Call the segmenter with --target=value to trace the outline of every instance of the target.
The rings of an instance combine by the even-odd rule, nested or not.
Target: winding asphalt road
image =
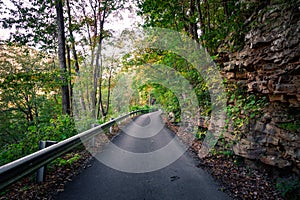
[[[66,185],[64,192],[59,194],[55,199],[62,200],[164,200],[222,200],[230,199],[226,194],[218,190],[218,186],[208,174],[200,168],[196,167],[199,162],[190,152],[185,151],[185,147],[170,130],[165,127],[160,116],[160,111],[147,114],[138,117],[121,131],[105,148],[102,152],[97,154],[95,159],[92,163],[91,167],[86,169],[71,182]]]

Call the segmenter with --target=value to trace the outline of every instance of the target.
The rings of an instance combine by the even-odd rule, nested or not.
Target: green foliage
[[[225,14],[223,5],[219,4],[214,4],[211,1],[211,8],[214,14],[210,16],[211,18],[211,28],[204,33],[201,37],[204,44],[208,49],[211,53],[217,52],[217,50],[220,46],[225,45],[231,51],[239,50],[238,49],[243,46],[244,39],[244,35],[247,30],[244,23],[253,12],[255,7],[255,3],[246,3],[240,2],[235,4],[235,6],[233,2],[227,1],[227,9],[231,11],[230,15]],[[223,43],[226,42],[226,44]]]
[[[77,161],[82,157],[77,153],[73,155],[72,153],[70,153],[65,156],[63,157],[65,158],[58,158],[50,164],[61,166],[67,166],[65,165],[69,166],[73,164],[73,163]]]
[[[206,134],[206,130],[202,129],[200,131],[199,129],[195,135],[195,139],[196,138],[201,140],[204,139]]]
[[[279,124],[279,127],[284,129],[295,133],[296,132],[300,132],[300,122],[298,121],[294,121],[296,122],[288,122]]]
[[[0,89],[1,93],[0,104],[0,147],[18,142],[26,137],[24,134],[30,126],[34,126],[35,124],[47,119],[41,116],[41,111],[43,114],[46,109],[46,104],[51,104],[52,101],[48,100],[46,94],[56,87],[50,85],[54,83],[51,81],[47,85],[47,81],[52,80],[55,75],[48,70],[44,64],[45,55],[40,54],[29,48],[23,48],[3,46],[2,50],[0,53],[6,59],[0,59]],[[49,112],[50,108],[47,112],[48,120],[53,112]],[[54,106],[51,110],[55,111]]]
[[[67,115],[62,115],[60,116],[59,116],[55,119],[51,119],[49,124],[45,126],[40,128],[39,131],[40,134],[43,135],[43,140],[52,140],[61,141],[66,139],[76,134],[77,132],[75,128],[74,119]]]
[[[180,94],[175,94],[174,91],[163,86],[160,81],[156,79],[155,73],[158,73],[150,65],[168,66],[179,74],[193,87],[193,91],[196,95],[202,114],[209,115],[211,111],[210,97],[206,83],[197,70],[183,58],[171,52],[151,49],[147,49],[143,52],[136,52],[131,59],[125,61],[124,64],[127,68],[139,66],[136,70],[136,74],[133,87],[137,89],[144,102],[148,104],[149,99],[155,98],[155,105],[163,110],[167,113],[172,112],[175,116],[175,121],[180,122],[181,110],[179,101],[176,95],[181,95],[186,96],[185,92],[187,92],[182,83],[174,77],[171,78],[172,70],[167,69],[168,73],[163,74],[164,77],[172,82],[172,85],[176,86],[177,93],[181,90]],[[156,82],[149,81],[147,84],[143,83],[145,79],[156,80]],[[161,70],[158,66],[157,71]],[[192,105],[184,105],[188,107]]]
[[[287,179],[279,178],[278,177],[276,187],[283,197],[284,197],[291,200],[295,200],[299,199],[300,192],[300,178],[298,177],[292,177]]]
[[[169,1],[157,0],[153,1],[149,0],[138,0],[139,13],[137,14],[143,15],[145,18],[146,22],[143,26],[150,27],[161,27],[173,29],[180,30],[184,28],[184,22],[180,19],[182,19],[184,15],[180,12],[184,3],[185,2],[180,2],[176,0]]]
[[[219,47],[225,43],[225,46],[229,47],[232,51],[240,48],[243,44],[244,33],[248,30],[244,23],[262,3],[258,2],[230,1],[209,0],[201,1],[200,5],[197,1],[187,1],[189,0],[182,1],[174,0],[170,1],[152,0],[144,0],[139,2],[138,0],[139,14],[143,16],[145,21],[144,27],[161,27],[176,30],[180,32],[184,31],[197,41],[200,41],[211,53],[215,53]],[[193,30],[196,26],[197,31]],[[199,31],[199,30],[201,30],[201,35]]]
[[[235,153],[231,150],[222,150],[217,152],[220,153],[218,154],[224,155],[228,157],[232,157],[234,154]]]
[[[170,90],[158,84],[153,84],[152,86],[153,88],[152,93],[156,100],[156,103],[159,104],[166,113],[173,112],[175,116],[175,121],[179,121],[180,117],[181,110],[180,107],[179,102],[177,98],[174,93]]]
[[[226,124],[227,129],[230,123],[232,123],[234,129],[232,133],[230,133],[234,135],[240,137],[239,133],[240,134],[243,128],[245,128],[248,124],[250,120],[258,119],[257,118],[261,116],[261,111],[264,107],[266,104],[266,98],[262,97],[259,97],[253,94],[247,96],[244,92],[244,94],[237,90],[233,93],[230,96],[229,100],[229,104],[226,111],[228,116],[226,121],[227,125]]]
[[[152,108],[148,106],[150,105],[145,104],[147,105],[140,106],[142,105],[135,105],[131,106],[129,110],[130,112],[138,110],[144,110],[148,111]]]
[[[33,0],[29,2],[31,3],[26,3],[14,0],[10,0],[8,5],[8,1],[0,1],[0,3],[4,3],[3,7],[0,8],[0,13],[6,13],[1,21],[2,28],[9,29],[16,28],[18,31],[11,32],[11,36],[9,40],[10,43],[14,43],[22,45],[26,45],[38,47],[46,51],[53,51],[55,48],[55,41],[56,25],[55,20],[56,18],[54,10],[54,5],[52,1],[46,0]]]
[[[51,119],[49,123],[39,124],[36,126],[33,125],[28,127],[27,131],[23,133],[24,135],[21,140],[17,143],[10,144],[5,146],[1,148],[0,159],[0,165],[10,162],[19,158],[25,156],[38,150],[38,144],[40,140],[46,140],[61,141],[74,135],[77,134],[74,123],[73,119],[67,115],[59,116],[55,119]]]

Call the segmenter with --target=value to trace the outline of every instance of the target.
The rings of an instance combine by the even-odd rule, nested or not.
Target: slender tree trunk
[[[86,96],[87,103],[88,107],[87,105],[89,111],[93,110],[92,109],[92,107],[90,106],[92,106],[90,102],[91,101],[91,97],[90,96],[91,92],[89,91],[90,89],[89,90],[89,85],[87,85],[85,86],[86,90],[86,94],[85,92]]]
[[[110,103],[111,87],[111,82],[113,65],[112,65],[109,70],[108,84],[107,99],[106,104],[104,109],[104,104],[102,98],[102,79],[100,79],[99,84],[99,90],[100,90],[98,99],[98,103],[97,118],[100,119],[100,113],[102,114],[102,118],[105,118],[107,115],[109,111]]]
[[[84,95],[81,90],[79,96],[80,94],[80,104],[84,112],[86,112],[86,106],[84,98]]]
[[[228,5],[227,0],[224,0],[222,1],[224,9],[224,13],[226,17],[226,21],[228,21],[229,17]]]
[[[56,4],[55,4],[57,16],[57,20],[58,40],[58,53],[60,68],[61,74],[60,76],[62,83],[61,89],[62,93],[62,114],[66,114],[70,115],[70,110],[71,112],[70,105],[69,90],[67,78],[67,70],[65,54],[65,39],[64,26],[63,7],[62,0],[56,0]]]
[[[106,10],[102,10],[104,11],[101,13],[99,13],[100,17],[100,31],[99,29],[100,36],[99,36],[97,52],[96,57],[96,64],[95,68],[94,73],[97,73],[97,77],[99,78],[99,83],[95,81],[96,85],[98,83],[98,90],[99,94],[98,99],[98,109],[97,116],[96,116],[99,120],[99,108],[101,111],[103,116],[104,112],[104,110],[102,98],[102,77],[103,73],[102,58],[101,51],[102,53],[102,42],[104,38],[103,32],[104,30],[104,26],[106,15]],[[105,5],[106,5],[107,1],[105,1]],[[97,90],[97,85],[96,86],[96,92]],[[103,6],[105,7],[107,6]]]
[[[102,98],[102,77],[100,77],[99,82],[98,89],[99,87],[98,91],[99,90],[98,102],[97,115],[97,119],[100,119],[100,113],[101,113],[103,118],[104,114],[104,108]]]
[[[67,51],[67,60],[68,72],[69,72],[68,76],[70,77],[72,76],[71,71],[71,62],[70,49],[69,45],[66,45]],[[72,101],[73,99],[73,88],[72,81],[70,78],[68,82],[69,86],[69,90],[70,106],[71,110],[70,111],[71,113],[70,113],[72,116],[72,112],[71,112],[73,107]]]
[[[29,124],[33,123],[34,119],[32,110],[32,106],[30,104],[29,99],[29,95],[24,93],[23,94],[25,100],[24,107],[27,109],[22,112],[26,114],[26,116],[28,123]]]
[[[188,15],[187,17],[187,11],[185,3],[187,3],[183,1],[181,7],[181,12],[182,18],[181,18],[184,28],[187,33],[190,33],[190,28],[189,24],[190,26],[190,20]]]
[[[202,13],[201,8],[201,0],[196,0],[198,15],[198,19],[200,24],[200,28],[203,34],[205,34],[205,28],[204,26]]]
[[[72,24],[71,12],[70,8],[70,4],[69,0],[66,0],[68,16],[69,28],[68,26],[69,30],[70,38],[71,42],[72,46],[71,44],[72,53],[74,58],[75,64],[75,70],[77,76],[79,73],[79,64],[76,50],[75,45],[75,39],[73,35]]]
[[[109,111],[110,101],[111,87],[112,70],[113,66],[110,67],[108,82],[108,90],[107,95],[106,110],[106,115],[107,115]]]
[[[193,39],[198,43],[199,43],[199,40],[197,30],[197,22],[193,20],[193,21],[190,22],[190,32],[192,36]],[[194,17],[196,10],[196,4],[195,0],[191,0],[190,3],[190,18],[193,19],[194,19],[195,15]]]
[[[99,29],[99,36],[96,34],[98,33],[98,29],[96,28],[95,29],[95,35],[97,35],[98,40],[92,44],[92,63],[93,69],[92,73],[93,79],[93,89],[91,92],[91,96],[92,110],[91,110],[93,118],[97,118],[97,92],[101,93],[101,87],[98,87],[98,82],[100,78],[100,83],[102,82],[100,73],[102,65],[101,62],[102,57],[101,54],[102,48],[103,32],[104,22],[106,10],[101,11],[100,6],[99,4],[98,9],[98,14],[97,11],[97,5],[93,8],[94,18],[94,26],[98,27],[98,19],[100,24]],[[94,55],[96,44],[98,45],[96,51],[96,55]],[[95,60],[95,65],[94,62],[94,58]]]
[[[206,11],[207,23],[207,29],[209,33],[211,28],[210,19],[210,8],[208,0],[204,0],[205,4]]]
[[[93,44],[91,35],[90,31],[90,27],[89,23],[85,23],[86,25],[88,37],[89,43],[92,50],[92,42]],[[84,5],[82,7],[83,16],[86,18],[88,17],[86,13],[86,11]]]

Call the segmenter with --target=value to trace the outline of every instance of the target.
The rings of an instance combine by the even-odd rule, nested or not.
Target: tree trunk
[[[189,24],[190,28],[189,28],[193,39],[198,43],[199,43],[199,40],[197,30],[197,22],[195,21],[194,20],[196,8],[196,4],[195,0],[191,0],[190,3],[190,20],[192,17],[193,21],[190,21],[190,26]]]
[[[222,4],[223,3],[224,10],[224,14],[226,18],[226,22],[227,21],[229,20],[229,16],[228,5],[227,0],[223,0]]]
[[[99,94],[98,105],[98,110],[96,118],[100,119],[99,118],[99,108],[101,111],[103,116],[105,115],[102,98],[102,77],[103,73],[102,58],[101,51],[102,53],[102,42],[104,38],[103,32],[104,30],[104,24],[106,17],[106,10],[104,10],[101,17],[100,18],[100,28],[99,32],[100,34],[99,38],[97,51],[96,56],[96,64],[94,73],[97,73],[97,77],[99,78],[99,82],[93,82],[96,83],[95,88],[96,92],[97,90],[97,83],[98,83],[98,90]],[[105,3],[106,5],[107,1],[105,1]]]
[[[112,70],[113,66],[110,67],[108,82],[108,91],[107,96],[106,111],[106,115],[108,114],[109,110],[110,101],[111,87]]]
[[[206,11],[207,23],[207,29],[209,33],[211,28],[210,19],[210,7],[208,1],[209,0],[204,0],[205,4]]]
[[[70,8],[70,4],[69,0],[66,1],[67,6],[68,18],[69,25],[68,29],[69,27],[69,32],[70,36],[71,44],[72,53],[74,58],[75,64],[75,70],[77,76],[79,73],[79,64],[76,50],[75,45],[75,39],[73,35],[72,25],[71,14]]]
[[[203,34],[205,34],[205,28],[203,22],[203,18],[201,8],[201,2],[200,4],[201,1],[200,0],[196,0],[198,15],[198,19],[200,24],[200,28]]]
[[[69,90],[67,78],[67,70],[65,54],[65,39],[64,26],[63,7],[62,0],[56,0],[56,5],[55,3],[57,17],[57,21],[58,41],[58,55],[59,59],[60,71],[61,75],[60,76],[62,83],[61,89],[62,93],[62,114],[66,114],[70,115],[70,110],[71,112],[70,105]]]
[[[67,51],[67,59],[68,73],[69,71],[68,76],[70,77],[72,76],[71,71],[71,62],[70,49],[69,45],[66,45]],[[68,82],[69,86],[69,93],[70,105],[71,111],[72,111],[73,105],[73,101],[72,103],[73,97],[73,88],[72,81],[70,78]],[[73,115],[72,112],[71,112],[71,115]]]

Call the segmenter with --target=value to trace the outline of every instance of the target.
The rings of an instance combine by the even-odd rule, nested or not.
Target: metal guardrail
[[[25,176],[30,174],[34,172],[41,167],[52,161],[86,141],[90,139],[100,133],[101,131],[110,127],[116,123],[134,114],[141,113],[146,113],[146,110],[137,110],[139,111],[134,111],[110,121],[100,125],[78,134],[44,149],[38,151],[14,161],[4,165],[0,167],[0,190],[13,183]]]

